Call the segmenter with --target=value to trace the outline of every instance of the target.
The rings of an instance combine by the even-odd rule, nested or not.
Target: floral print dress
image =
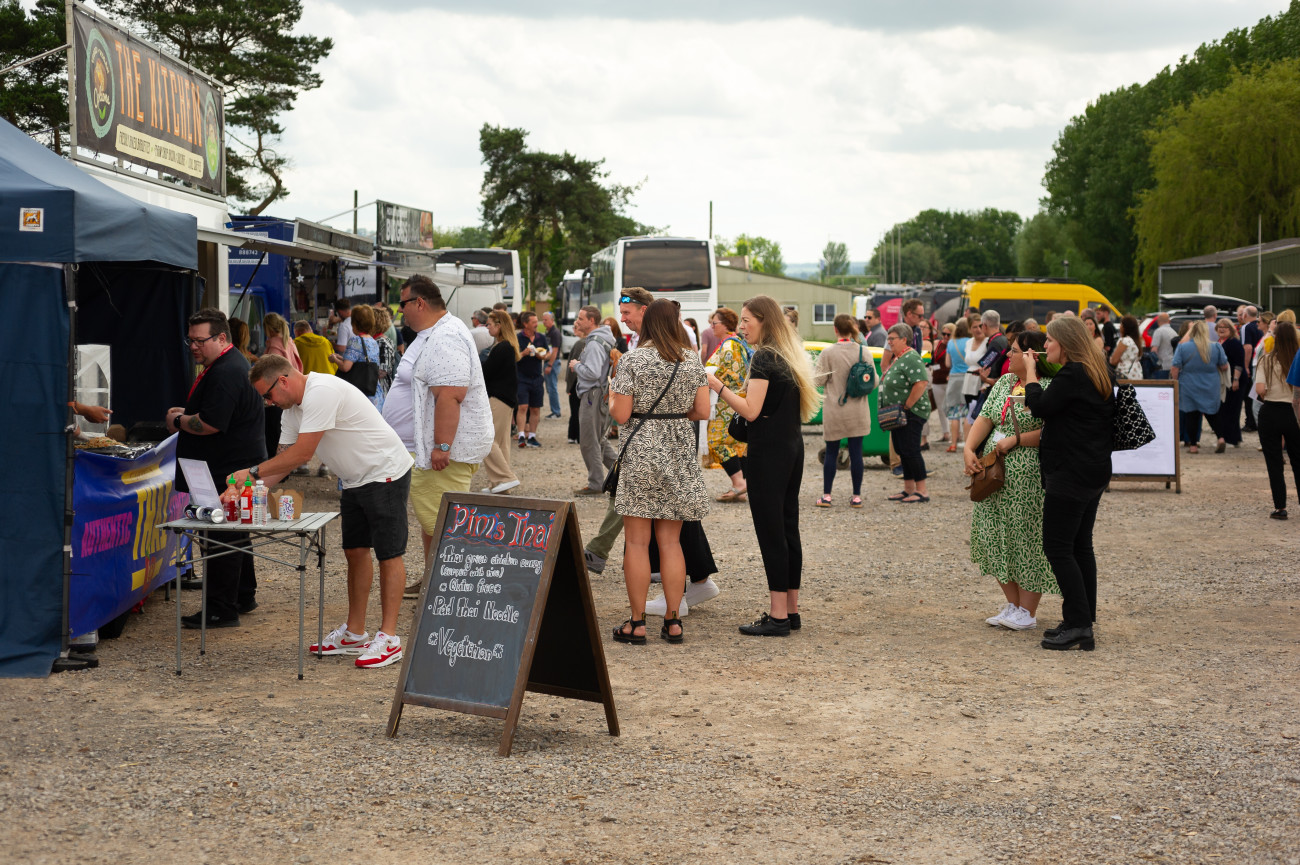
[[[745,383],[748,373],[750,352],[735,334],[727,334],[707,363],[717,367],[716,377],[734,393],[743,397],[745,393]],[[728,434],[728,425],[735,412],[724,400],[718,399],[714,417],[709,420],[707,426],[707,439],[710,451],[715,461],[721,464],[734,457],[746,457],[747,445],[737,441]]]

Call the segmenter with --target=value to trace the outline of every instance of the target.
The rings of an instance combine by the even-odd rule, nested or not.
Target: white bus
[[[685,238],[639,236],[622,238],[592,256],[590,287],[585,290],[585,305],[596,305],[604,315],[618,316],[618,299],[623,289],[634,287],[644,288],[657,298],[675,299],[680,304],[682,319],[694,318],[701,329],[707,327],[707,319],[718,307],[717,266],[711,241]]]
[[[439,248],[431,252],[440,270],[445,270],[449,264],[453,269],[456,264],[483,266],[501,271],[504,278],[504,284],[502,290],[502,299],[507,305],[510,311],[517,313],[523,309],[523,280],[518,252],[514,250],[499,248]]]
[[[558,303],[554,311],[563,334],[562,351],[566,357],[577,338],[573,330],[578,310],[584,305],[584,299],[589,296],[590,270],[573,270],[565,273],[557,286],[556,293]]]

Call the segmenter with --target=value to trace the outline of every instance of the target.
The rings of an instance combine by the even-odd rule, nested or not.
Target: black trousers
[[[891,440],[895,451],[899,456],[902,464],[904,480],[921,481],[925,480],[927,475],[925,464],[921,449],[922,434],[926,422],[910,411],[906,412],[907,423],[906,427],[890,430]]]
[[[1259,412],[1258,425],[1260,443],[1262,447],[1275,509],[1286,509],[1285,467],[1283,460],[1283,448],[1285,447],[1298,488],[1300,488],[1300,428],[1291,404],[1280,402],[1264,402]]]
[[[568,394],[568,402],[570,411],[568,423],[567,439],[576,441],[580,439],[579,430],[579,420],[580,400],[578,396],[575,392],[570,391]]]
[[[1045,497],[1043,511],[1043,549],[1062,594],[1062,616],[1066,628],[1089,627],[1096,619],[1097,568],[1093,545],[1093,530],[1101,494],[1089,499],[1077,499],[1048,492]]]
[[[802,553],[798,516],[798,501],[803,470],[803,445],[801,437],[796,442],[773,445],[751,441],[745,462],[748,500],[770,591],[777,592],[797,590],[801,587]]]
[[[1257,422],[1254,409],[1255,400],[1251,398],[1254,384],[1253,379],[1243,379],[1242,387],[1247,389],[1245,391],[1246,396],[1243,401],[1244,406],[1245,420],[1244,429],[1248,431],[1257,427]]]
[[[207,563],[207,607],[209,612],[223,617],[233,617],[238,615],[238,606],[254,601],[257,586],[254,567],[254,558],[250,552],[235,553],[213,545],[203,544],[204,554],[225,552]],[[247,532],[223,533],[213,535],[221,541],[237,547],[250,548],[250,540]]]

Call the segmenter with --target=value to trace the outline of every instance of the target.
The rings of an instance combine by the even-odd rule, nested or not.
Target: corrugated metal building
[[[1159,266],[1159,292],[1163,294],[1178,293],[1210,293],[1238,297],[1252,301],[1261,309],[1280,311],[1287,308],[1300,309],[1300,238],[1289,238],[1165,263]]]
[[[833,321],[837,314],[845,313],[852,315],[852,298],[862,291],[851,287],[830,286],[804,280],[751,271],[739,266],[724,266],[720,260],[717,270],[719,303],[739,313],[744,302],[753,296],[764,294],[772,297],[784,307],[791,306],[798,310],[800,335],[806,340],[835,341]]]

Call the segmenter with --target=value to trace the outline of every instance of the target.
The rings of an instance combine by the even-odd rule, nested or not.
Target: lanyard
[[[1001,410],[1000,423],[1005,424],[1008,412],[1011,408],[1012,404],[1012,397],[1015,393],[1016,388],[1021,388],[1023,393],[1023,386],[1018,378],[1010,392]]]
[[[187,401],[191,398],[197,387],[216,361],[220,359],[227,352],[234,348],[233,344],[226,347],[221,354],[212,363],[205,365],[203,370],[196,378],[191,387],[187,396]]]

